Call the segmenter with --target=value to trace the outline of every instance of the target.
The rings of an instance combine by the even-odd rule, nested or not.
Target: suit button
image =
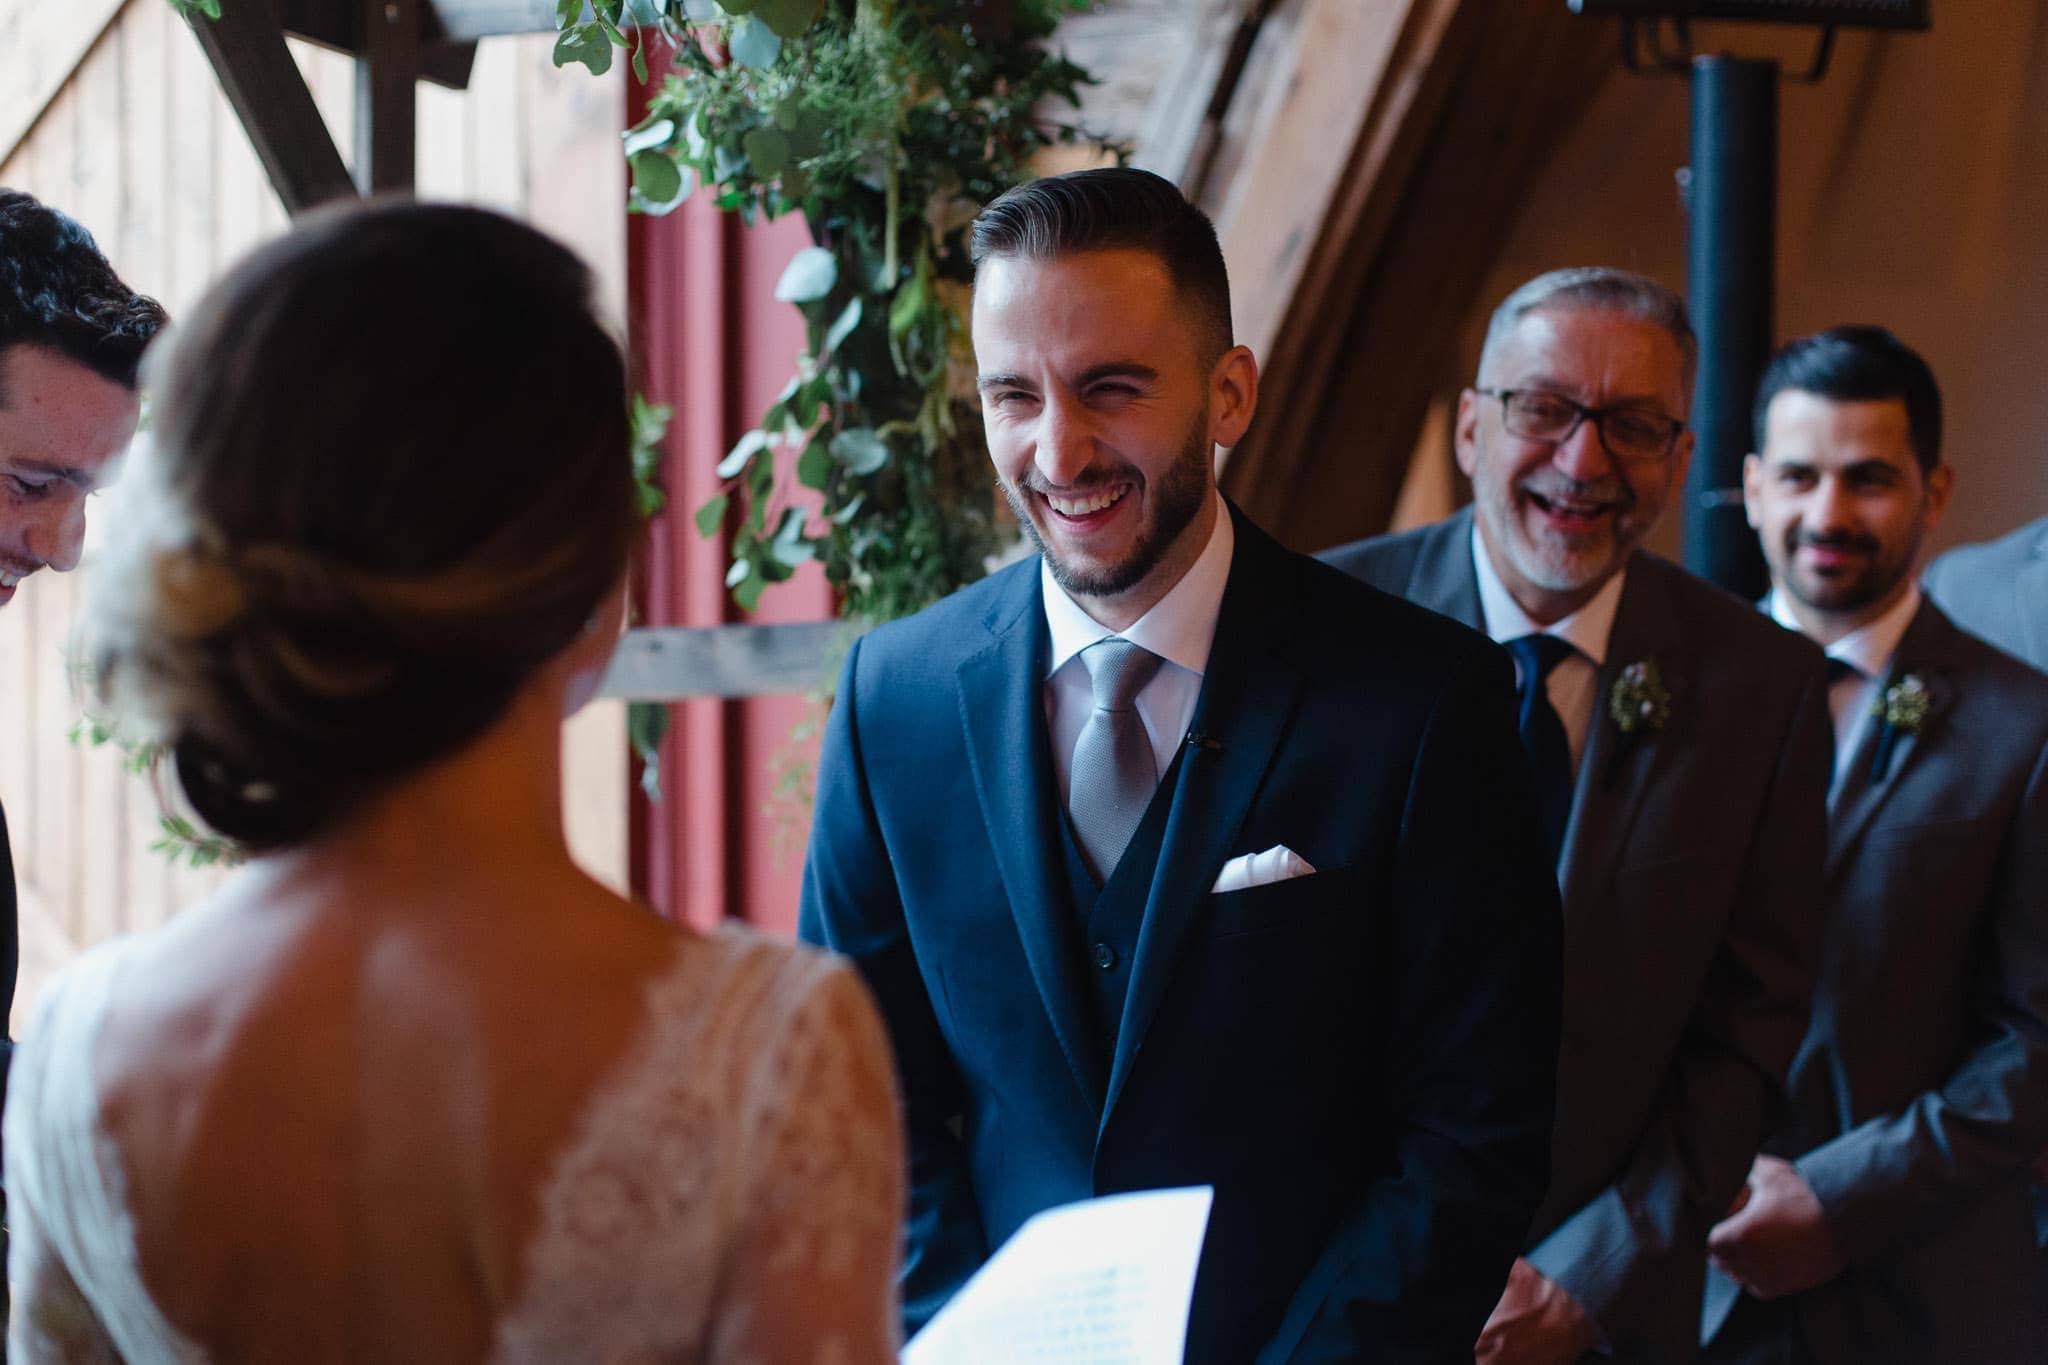
[[[1114,948],[1106,943],[1098,943],[1094,946],[1093,955],[1095,963],[1101,970],[1108,971],[1112,970],[1117,966],[1118,956]]]

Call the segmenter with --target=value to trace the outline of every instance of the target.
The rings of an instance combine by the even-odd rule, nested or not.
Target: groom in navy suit
[[[1282,549],[1219,496],[1212,450],[1241,438],[1257,404],[1256,361],[1231,339],[1227,280],[1212,226],[1169,182],[1115,168],[1044,179],[999,198],[976,223],[973,333],[988,443],[999,479],[1040,554],[858,642],[843,671],[824,747],[800,931],[857,961],[888,1019],[905,1088],[911,1181],[904,1300],[915,1331],[1026,1218],[1056,1204],[1124,1191],[1205,1183],[1217,1192],[1191,1314],[1186,1358],[1194,1362],[1467,1360],[1546,1186],[1559,1016],[1559,908],[1519,739],[1509,658],[1478,634]]]

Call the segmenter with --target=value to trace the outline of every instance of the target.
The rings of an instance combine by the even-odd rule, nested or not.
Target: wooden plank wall
[[[24,137],[0,143],[0,184],[32,192],[86,223],[129,283],[162,299],[176,317],[240,253],[283,230],[288,222],[192,36],[162,0],[129,0]],[[45,974],[78,948],[114,932],[155,926],[215,884],[220,874],[172,867],[148,847],[159,829],[155,796],[112,752],[74,746],[66,737],[77,716],[64,652],[91,560],[78,575],[39,574],[0,617],[0,799],[8,813],[23,904],[23,977],[15,1014],[22,1018]],[[420,95],[419,182],[423,196],[485,203],[532,219],[576,246],[597,269],[609,307],[624,319],[623,173],[615,142],[623,105],[618,81],[552,69],[547,36],[486,41],[468,92],[423,88]],[[625,882],[627,770],[621,705],[606,702],[572,723],[565,780],[571,841],[587,867],[617,885]],[[294,49],[328,123],[346,150],[353,113],[353,66],[335,53],[296,43]],[[30,0],[0,0],[0,32],[9,31],[10,11],[47,8]],[[24,69],[10,48],[0,54],[0,88]]]

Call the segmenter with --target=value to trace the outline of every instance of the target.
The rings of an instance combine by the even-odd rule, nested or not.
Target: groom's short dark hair
[[[1021,257],[1041,260],[1084,251],[1127,249],[1147,251],[1162,261],[1181,296],[1193,306],[1203,327],[1203,361],[1210,364],[1233,345],[1227,270],[1213,224],[1173,183],[1153,173],[1129,166],[1079,171],[1035,180],[1010,190],[989,204],[973,224],[971,250],[976,268],[992,257]]]

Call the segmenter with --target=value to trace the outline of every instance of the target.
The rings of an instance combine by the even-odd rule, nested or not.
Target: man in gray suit
[[[1925,361],[1885,330],[1851,326],[1790,343],[1768,366],[1757,398],[1759,451],[1745,465],[1745,497],[1772,571],[1771,615],[1823,644],[1830,659],[1838,759],[1830,806],[1825,902],[1830,919],[1811,1024],[1790,1073],[1790,1108],[1754,1163],[1743,1204],[1710,1234],[1714,1267],[1702,1329],[1712,1361],[2011,1365],[2048,1355],[2048,1276],[2035,1250],[2026,1163],[2048,1140],[2048,679],[1957,628],[1914,584],[1924,536],[1940,519],[1953,478],[1940,459],[1940,396]]]
[[[1522,731],[1545,795],[1545,831],[1557,853],[1565,916],[1565,1018],[1550,1191],[1478,1348],[1479,1361],[1540,1365],[1603,1350],[1615,1361],[1693,1360],[1707,1231],[1741,1187],[1805,1023],[1817,954],[1829,743],[1823,659],[1810,643],[1774,627],[1747,605],[1638,547],[1684,476],[1694,440],[1685,425],[1696,348],[1682,302],[1656,282],[1620,270],[1555,271],[1522,287],[1495,311],[1475,385],[1461,395],[1454,441],[1477,505],[1431,527],[1345,546],[1325,558],[1358,577],[1490,633],[1517,657]]]
[[[1936,559],[1926,572],[1923,586],[1957,624],[2041,669],[2048,670],[2048,516],[1990,542],[1960,547]]]

